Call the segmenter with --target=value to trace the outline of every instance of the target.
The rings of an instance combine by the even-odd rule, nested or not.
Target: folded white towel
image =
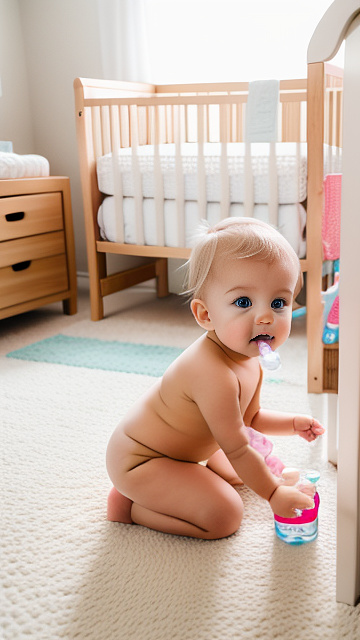
[[[44,157],[39,155],[33,154],[22,155],[8,152],[0,152],[0,179],[8,179],[32,177],[45,177],[50,175],[50,170],[49,161]]]
[[[255,81],[249,83],[249,93],[246,108],[246,123],[245,138],[246,142],[276,142],[277,138],[277,119],[279,99],[279,80],[266,80],[264,81]]]

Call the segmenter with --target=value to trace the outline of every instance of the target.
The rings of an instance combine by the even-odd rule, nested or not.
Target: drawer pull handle
[[[13,212],[15,213],[10,213],[5,215],[6,220],[10,222],[19,221],[25,218],[25,212]]]
[[[12,266],[13,271],[16,272],[25,270],[30,267],[31,261],[32,260],[28,260],[26,261],[20,262],[13,265]]]

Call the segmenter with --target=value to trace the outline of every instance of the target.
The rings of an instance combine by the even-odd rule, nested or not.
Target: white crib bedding
[[[275,144],[277,180],[278,184],[278,204],[290,204],[304,201],[306,197],[307,163],[306,154],[306,144],[286,143]],[[114,160],[111,152],[97,159],[98,190],[107,195],[114,195],[114,168],[117,175],[121,177],[122,196],[133,197],[136,192],[136,179],[134,179],[131,148],[123,148],[118,151]],[[253,185],[253,203],[258,204],[265,204],[270,201],[269,176],[269,153],[270,145],[266,143],[251,143],[251,161]],[[227,143],[227,160],[230,188],[230,203],[243,203],[245,199],[245,143]],[[206,178],[206,202],[221,202],[221,143],[210,143],[203,145],[204,161],[204,171]],[[188,201],[198,200],[198,169],[199,147],[197,143],[182,143],[180,147],[182,169],[184,176],[184,199]],[[158,148],[165,200],[175,199],[177,191],[176,166],[176,144],[161,144]],[[141,177],[142,193],[144,198],[155,198],[155,148],[152,144],[137,147],[136,156]]]
[[[306,221],[306,211],[301,204],[279,205],[278,214],[278,229],[290,243],[299,257],[304,257],[306,253],[305,231]],[[98,211],[98,221],[101,237],[105,240],[116,242],[120,241],[116,231],[116,211],[115,196],[105,197]],[[164,200],[165,246],[174,247],[178,246],[177,237],[177,209],[176,200]],[[151,198],[144,198],[142,206],[144,227],[145,244],[157,246],[156,232],[156,213],[155,200]],[[123,205],[124,227],[124,243],[136,244],[136,215],[135,198],[126,197],[122,199]],[[198,203],[194,201],[185,201],[185,230],[186,246],[191,247],[195,230],[199,224]],[[206,211],[207,219],[211,225],[215,223],[221,218],[220,204],[216,202],[208,202]],[[268,222],[269,218],[268,206],[264,204],[256,204],[254,208],[254,217]],[[230,207],[229,216],[245,216],[245,206],[240,203],[232,203]]]
[[[0,179],[9,179],[33,177],[45,177],[50,175],[50,169],[48,160],[44,157],[39,155],[33,154],[22,155],[8,152],[0,152]]]

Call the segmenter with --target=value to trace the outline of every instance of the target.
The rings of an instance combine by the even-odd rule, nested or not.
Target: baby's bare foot
[[[114,522],[119,522],[128,524],[132,524],[131,513],[132,501],[123,495],[114,487],[110,491],[108,498],[107,505],[107,520]]]

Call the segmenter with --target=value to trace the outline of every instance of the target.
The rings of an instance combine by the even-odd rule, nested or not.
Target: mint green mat
[[[6,357],[24,360],[59,364],[71,366],[139,374],[160,377],[174,359],[183,351],[179,348],[156,345],[150,345],[99,340],[100,339],[71,337],[60,334],[11,352]]]

